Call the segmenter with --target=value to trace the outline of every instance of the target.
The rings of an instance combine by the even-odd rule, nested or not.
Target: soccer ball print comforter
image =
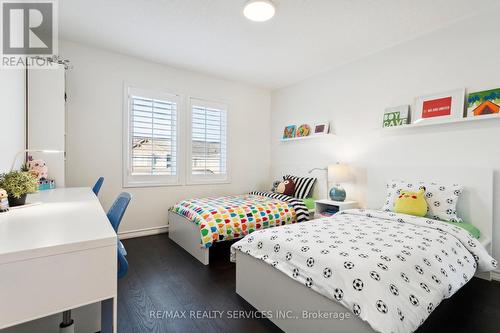
[[[255,232],[234,244],[230,250],[233,262],[237,250],[264,261],[305,286],[341,304],[371,325],[374,330],[381,332],[414,332],[442,300],[451,296],[474,276],[476,270],[487,271],[495,269],[497,262],[491,258],[483,246],[466,231],[458,227],[431,219],[374,210],[349,210],[334,216],[295,225],[289,225]]]

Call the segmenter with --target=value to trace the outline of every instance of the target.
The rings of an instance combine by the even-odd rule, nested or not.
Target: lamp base
[[[340,185],[336,185],[332,187],[329,192],[329,196],[331,200],[336,201],[342,202],[345,201],[346,197],[346,192],[344,188],[343,189]]]

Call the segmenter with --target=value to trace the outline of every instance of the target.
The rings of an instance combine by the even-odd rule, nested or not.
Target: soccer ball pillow
[[[456,209],[459,198],[463,191],[463,187],[457,184],[449,185],[440,184],[432,182],[410,182],[399,180],[394,180],[387,184],[387,192],[385,205],[382,208],[382,210],[395,212],[394,208],[396,200],[401,194],[404,191],[416,192],[422,189],[426,190],[424,195],[428,206],[428,210],[426,216],[427,218],[460,223],[464,221],[457,215],[457,211]]]

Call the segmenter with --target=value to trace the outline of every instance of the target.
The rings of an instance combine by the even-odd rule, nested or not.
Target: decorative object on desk
[[[55,184],[55,180],[51,179],[41,179],[38,181],[37,190],[42,191],[47,190],[51,190],[56,188]]]
[[[281,183],[277,186],[276,191],[277,193],[284,194],[288,196],[292,196],[294,195],[295,187],[295,182],[291,179],[287,179],[280,182]]]
[[[48,168],[45,161],[41,160],[33,160],[33,159],[32,155],[28,157],[28,161],[26,164],[28,171],[29,172],[35,176],[38,180],[45,179],[48,177]]]
[[[500,113],[500,88],[468,94],[469,95],[467,101],[467,110],[466,117],[473,117],[491,114],[496,114]]]
[[[413,116],[415,124],[423,122],[436,123],[444,123],[455,120],[459,118],[463,118],[465,93],[465,88],[428,96],[420,97],[415,100],[415,111]]]
[[[0,187],[6,190],[8,194],[8,199],[10,207],[20,206],[25,204],[27,194],[36,192],[37,184],[37,180],[35,176],[28,172],[18,171],[12,171],[6,174],[2,174],[0,177]]]
[[[386,108],[384,112],[383,123],[383,127],[387,127],[400,126],[410,124],[410,105],[403,105],[401,106]]]
[[[20,171],[26,172],[30,171],[29,170],[27,163],[23,163],[20,168]]]
[[[30,173],[37,178],[38,181],[37,186],[37,190],[41,191],[46,190],[55,189],[55,180],[51,179],[48,179],[48,168],[45,161],[41,160],[42,159],[37,160],[33,160],[33,156],[28,156],[28,160],[26,164],[24,164],[21,168],[22,171],[26,171]]]
[[[3,190],[5,189],[0,188],[0,213],[9,211],[8,196],[7,191]]]
[[[289,125],[285,127],[283,134],[283,139],[287,139],[294,138],[296,133],[296,125]]]
[[[319,123],[315,124],[314,129],[314,135],[321,135],[328,134],[329,132],[329,122],[325,122],[323,123]]]
[[[310,135],[311,130],[310,126],[306,124],[303,124],[299,126],[296,131],[296,137],[305,137]]]
[[[329,182],[336,184],[331,188],[329,192],[329,196],[331,200],[336,201],[343,202],[346,198],[346,192],[344,188],[339,183],[345,183],[351,181],[351,174],[349,168],[346,164],[337,163],[328,167],[328,178]]]
[[[428,205],[424,197],[425,193],[425,188],[421,188],[418,192],[402,191],[398,198],[396,199],[394,207],[395,212],[405,214],[422,217],[426,215],[428,210]]]

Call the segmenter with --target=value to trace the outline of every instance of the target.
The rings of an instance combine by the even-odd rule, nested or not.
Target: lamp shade
[[[348,182],[351,180],[351,174],[349,166],[345,164],[337,163],[339,164],[329,165],[328,168],[328,178],[329,182],[336,183],[336,184]]]

